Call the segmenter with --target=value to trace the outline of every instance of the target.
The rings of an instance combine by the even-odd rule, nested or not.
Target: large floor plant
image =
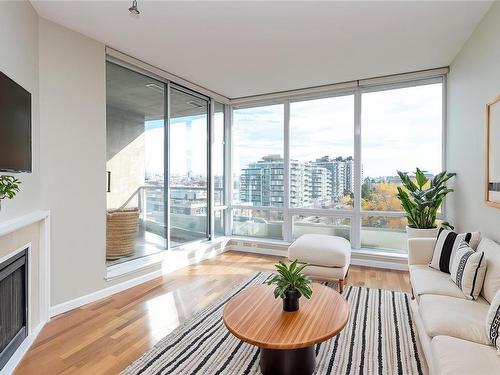
[[[401,202],[402,207],[406,213],[409,227],[417,229],[432,229],[438,227],[436,222],[438,212],[447,194],[454,190],[446,187],[445,183],[457,174],[444,171],[429,179],[424,174],[418,167],[413,178],[408,173],[399,171],[397,172],[405,188],[399,187],[397,196]],[[453,228],[447,221],[440,224],[446,227]]]

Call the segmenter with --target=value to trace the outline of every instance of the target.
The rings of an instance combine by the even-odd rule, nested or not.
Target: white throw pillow
[[[458,233],[440,227],[435,245],[432,259],[429,265],[433,268],[449,274],[451,267],[455,258],[455,254],[462,240],[466,241],[473,250],[477,248],[481,236],[480,232]]]
[[[493,299],[488,312],[486,324],[487,336],[490,341],[492,345],[496,346],[497,350],[497,354],[500,355],[500,302],[500,289]]]
[[[486,272],[486,262],[483,252],[476,252],[469,246],[467,242],[462,241],[454,257],[454,260],[451,267],[451,279],[460,288],[467,299],[476,300],[480,293],[483,286],[484,279]]]
[[[477,251],[484,252],[487,263],[487,270],[483,286],[482,295],[490,304],[500,288],[500,245],[491,240],[487,238],[483,238],[478,246]]]

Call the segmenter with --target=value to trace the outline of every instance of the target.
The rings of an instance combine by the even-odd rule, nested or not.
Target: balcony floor
[[[133,254],[129,256],[113,260],[106,260],[106,266],[110,266],[158,253],[162,251],[166,251],[166,241],[163,237],[151,232],[145,230],[143,226],[140,224],[136,243],[135,250]],[[179,242],[171,241],[171,248],[181,245]]]

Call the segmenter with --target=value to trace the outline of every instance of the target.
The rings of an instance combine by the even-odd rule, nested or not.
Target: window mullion
[[[290,118],[290,102],[288,99],[284,104],[284,209],[283,213],[284,225],[283,223],[284,231],[283,236],[285,241],[290,242],[292,239],[292,218],[289,213],[290,203],[290,128],[289,124]]]
[[[170,145],[171,113],[171,89],[170,82],[166,82],[166,121],[164,121],[164,170],[164,215],[165,229],[166,245],[167,249],[172,249],[171,238],[171,200],[170,177],[170,165],[171,149]]]
[[[446,144],[447,134],[447,77],[446,75],[442,77],[442,119],[441,117],[442,123],[442,145],[441,143],[442,151],[441,155],[442,159],[442,170],[447,170],[446,155],[446,148],[447,142]],[[446,220],[446,210],[448,199],[449,201],[449,196],[446,196],[442,203],[440,215],[442,219]]]
[[[354,175],[354,216],[351,225],[351,243],[353,248],[361,248],[361,195],[362,173],[361,158],[362,156],[361,147],[361,92],[358,88],[355,93],[354,98]]]
[[[233,221],[232,217],[233,191],[233,177],[232,172],[233,154],[232,139],[233,117],[233,113],[232,106],[228,105],[225,105],[225,113],[224,118],[225,124],[224,128],[225,134],[225,182],[225,203],[229,208],[225,212],[225,232],[226,236],[232,235]]]
[[[208,139],[207,145],[208,172],[207,170],[209,195],[207,215],[208,215],[208,239],[215,239],[215,213],[214,209],[215,205],[214,178],[214,143],[215,139],[214,134],[214,128],[215,124],[214,120],[215,112],[215,102],[212,98],[208,103]]]

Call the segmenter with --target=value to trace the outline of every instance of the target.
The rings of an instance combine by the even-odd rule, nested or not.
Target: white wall
[[[105,173],[106,159],[106,114],[105,75],[105,48],[103,44],[44,19],[39,19],[39,57],[41,145],[42,170],[41,181],[43,206],[51,210],[52,248],[52,302],[53,306],[102,289],[112,284],[105,281],[106,203],[106,177]]]
[[[24,173],[10,173],[0,172],[0,174],[7,174],[12,175],[21,180],[21,190],[13,200],[3,200],[0,215],[0,221],[4,221],[30,212],[40,207],[39,181],[40,169],[39,144],[39,136],[40,132],[39,124],[38,89],[38,16],[29,2],[25,1],[19,2],[0,2],[0,70],[27,90],[32,94],[32,122],[33,170],[32,174]]]
[[[457,226],[458,230],[462,231],[479,229],[486,235],[500,242],[500,210],[484,205],[485,121],[485,104],[500,94],[500,2],[495,2],[492,7],[451,65],[448,80],[448,116],[447,139],[447,169],[458,174],[453,187],[457,190],[450,195],[448,210],[449,220]]]

